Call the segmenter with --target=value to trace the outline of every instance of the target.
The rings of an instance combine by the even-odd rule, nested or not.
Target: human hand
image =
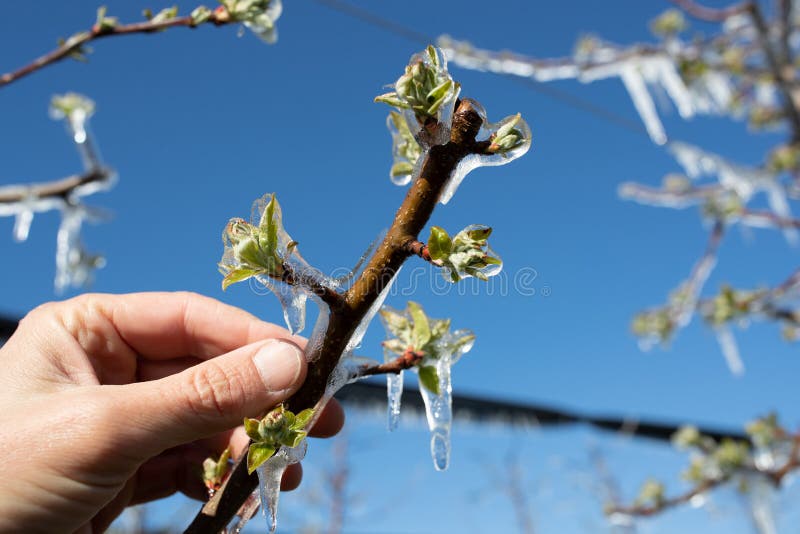
[[[305,379],[306,363],[300,348],[306,341],[273,324],[266,323],[243,311],[203,296],[187,293],[144,293],[127,295],[85,295],[62,302],[42,305],[23,318],[17,331],[0,350],[0,447],[6,482],[0,486],[0,530],[19,532],[102,532],[126,506],[164,497],[178,491],[200,499],[206,494],[199,474],[202,460],[210,454],[218,455],[228,445],[240,453],[247,443],[245,433],[233,430],[248,416],[257,416],[292,395]],[[340,406],[333,400],[324,410],[310,435],[325,437],[336,434],[345,420]],[[299,484],[301,473],[298,463],[285,473],[281,489],[292,489]]]

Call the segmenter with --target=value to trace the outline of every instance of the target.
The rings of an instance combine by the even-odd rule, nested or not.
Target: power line
[[[569,92],[561,90],[530,78],[523,78],[502,72],[500,76],[525,87],[544,96],[560,102],[567,106],[591,114],[604,121],[645,137],[650,138],[645,128],[638,122]],[[437,42],[437,38],[423,33],[389,19],[384,18],[369,11],[340,0],[312,0],[317,3],[344,15],[363,22],[381,30],[398,36],[424,46]]]

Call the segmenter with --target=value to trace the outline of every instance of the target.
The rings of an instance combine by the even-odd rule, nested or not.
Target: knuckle
[[[190,372],[184,385],[186,389],[186,398],[190,412],[198,417],[205,419],[211,418],[216,419],[230,416],[237,405],[241,390],[235,386],[235,381],[231,380],[222,368],[212,360],[198,366]]]

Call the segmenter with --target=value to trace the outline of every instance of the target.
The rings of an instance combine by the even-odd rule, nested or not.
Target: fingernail
[[[267,391],[277,392],[292,388],[300,378],[304,356],[301,351],[296,345],[279,340],[268,340],[253,357],[254,363],[263,381]]]

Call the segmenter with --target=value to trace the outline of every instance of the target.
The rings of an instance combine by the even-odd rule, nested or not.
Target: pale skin
[[[192,293],[142,293],[127,295],[85,295],[62,302],[43,305],[28,314],[0,352],[0,447],[4,482],[0,486],[0,532],[102,532],[129,505],[150,501],[180,491],[197,499],[206,496],[199,469],[204,457],[218,455],[228,444],[239,455],[247,443],[240,426],[244,417],[258,416],[290,396],[303,383],[307,366],[301,350],[306,341],[236,308]],[[341,408],[334,400],[325,408],[310,435],[327,438],[339,431],[345,419]],[[285,473],[281,489],[292,489],[299,485],[301,474],[299,463]]]

